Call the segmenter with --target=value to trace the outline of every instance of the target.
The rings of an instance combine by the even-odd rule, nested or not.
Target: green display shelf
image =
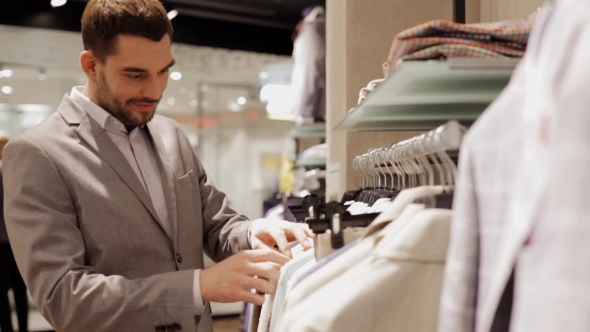
[[[450,59],[447,61],[419,61],[403,63],[359,105],[336,126],[335,130],[362,131],[430,130],[452,119],[456,120],[469,127],[500,93],[508,83],[517,61],[512,59],[503,60]]]
[[[314,124],[304,125],[298,126],[292,129],[291,134],[293,138],[326,138],[326,128],[325,123],[318,123]]]
[[[319,167],[326,166],[326,159],[324,158],[302,158],[297,160],[295,164],[296,166],[315,167]]]

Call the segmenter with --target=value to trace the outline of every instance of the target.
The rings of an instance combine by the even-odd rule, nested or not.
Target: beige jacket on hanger
[[[383,231],[384,236],[372,249],[364,260],[316,291],[297,306],[290,314],[290,319],[283,321],[280,331],[334,331],[345,332],[368,331],[375,332],[398,331],[427,332],[437,330],[437,314],[452,212],[445,209],[425,209],[421,206],[413,215],[406,218],[402,216]],[[300,313],[306,309],[305,319],[293,319]]]

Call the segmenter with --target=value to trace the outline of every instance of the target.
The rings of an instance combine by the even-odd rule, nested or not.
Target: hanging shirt
[[[315,261],[314,253],[314,249],[311,249],[301,254],[298,258],[287,263],[281,270],[281,274],[274,297],[274,300],[272,304],[272,312],[270,328],[270,332],[278,332],[281,330],[277,330],[278,324],[282,316],[282,311],[285,299],[288,289],[288,283],[298,270],[310,262]]]

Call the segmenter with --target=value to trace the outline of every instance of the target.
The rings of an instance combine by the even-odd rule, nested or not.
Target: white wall
[[[262,203],[266,194],[263,187],[264,180],[261,171],[262,167],[261,163],[263,155],[272,153],[281,154],[288,152],[289,146],[289,131],[284,128],[285,124],[280,123],[277,128],[244,128],[220,130],[215,136],[208,135],[201,138],[198,153],[199,157],[216,187],[227,194],[232,208],[251,219],[262,218]]]

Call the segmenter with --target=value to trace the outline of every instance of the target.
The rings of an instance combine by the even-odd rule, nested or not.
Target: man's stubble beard
[[[155,114],[157,108],[157,104],[153,111],[149,113],[139,113],[142,115],[146,115],[139,119],[133,114],[135,113],[128,108],[132,102],[154,102],[153,100],[131,99],[127,100],[124,105],[118,100],[114,98],[103,75],[100,75],[97,85],[97,99],[98,105],[120,121],[125,125],[129,127],[140,127],[146,124],[152,120]]]

